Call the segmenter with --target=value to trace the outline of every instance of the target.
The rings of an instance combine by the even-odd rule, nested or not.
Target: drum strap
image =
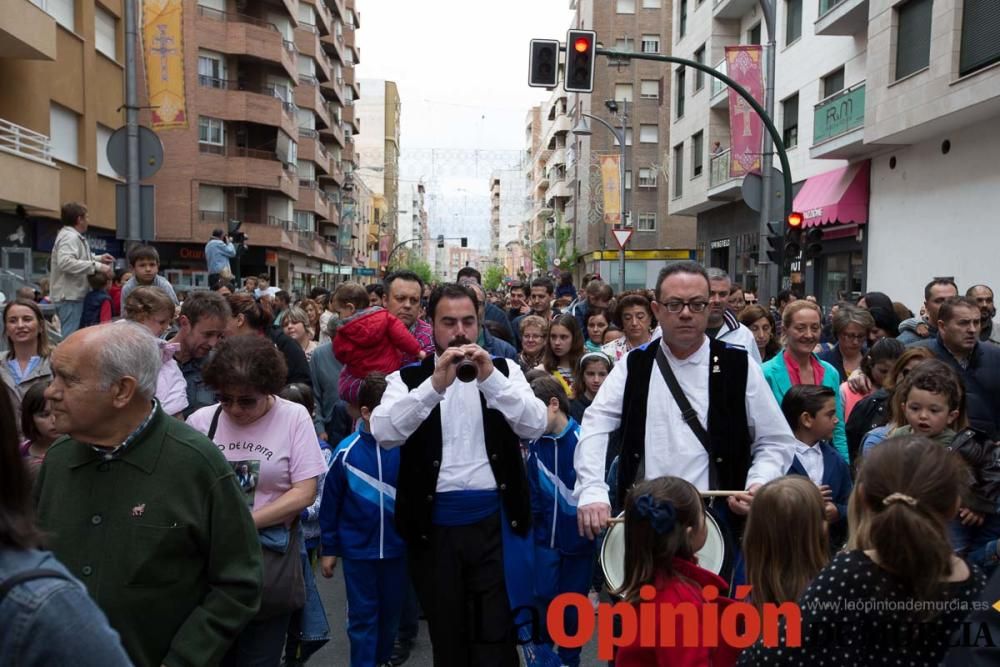
[[[711,441],[709,435],[698,419],[698,413],[694,410],[679,384],[666,358],[661,345],[657,346],[656,361],[661,374],[681,412],[682,418],[692,431],[702,445],[709,457],[709,489],[717,489],[717,472],[712,453]]]

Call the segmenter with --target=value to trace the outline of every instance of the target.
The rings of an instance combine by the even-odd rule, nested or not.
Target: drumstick
[[[724,497],[746,493],[745,491],[727,490],[711,490],[709,491],[699,491],[700,495],[704,497]],[[608,523],[611,525],[622,523],[624,523],[624,516],[619,517],[610,517]]]

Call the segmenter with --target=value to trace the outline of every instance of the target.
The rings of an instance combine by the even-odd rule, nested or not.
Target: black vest
[[[748,366],[748,355],[742,348],[730,347],[725,343],[710,338],[708,435],[711,445],[710,464],[716,467],[718,484],[721,489],[744,489],[752,459],[751,450],[752,439],[748,430],[745,400]],[[627,355],[628,379],[623,398],[622,420],[619,431],[621,442],[616,492],[617,506],[621,506],[629,489],[634,484],[644,455],[649,388],[652,373],[659,373],[655,360],[656,351],[661,344],[658,338],[642,349],[635,349]],[[667,389],[666,401],[675,401]],[[720,372],[713,372],[716,366]]]
[[[397,484],[395,523],[400,536],[412,546],[428,545],[437,480],[442,457],[443,441],[440,404],[438,404],[401,448],[400,469]],[[507,517],[514,532],[523,535],[528,534],[531,522],[530,492],[520,448],[520,441],[500,411],[487,408],[485,398],[480,394],[487,456]],[[432,375],[435,364],[434,355],[429,355],[423,362],[400,369],[400,377],[411,391]],[[495,358],[492,363],[505,377],[510,375],[505,359]]]

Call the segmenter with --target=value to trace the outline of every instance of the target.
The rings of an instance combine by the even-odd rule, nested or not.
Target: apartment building
[[[812,28],[826,0],[778,0],[776,30],[775,121],[786,145],[796,192],[811,178],[864,177],[861,165],[845,170],[856,151],[842,145],[839,106],[860,93],[863,104],[867,35],[820,35]],[[749,290],[758,290],[757,260],[760,240],[760,214],[742,202],[742,178],[730,177],[730,129],[728,88],[703,73],[676,66],[672,70],[674,88],[670,168],[675,177],[669,194],[671,211],[698,217],[698,258],[706,264],[724,269]],[[766,43],[767,32],[756,0],[675,0],[674,53],[678,56],[713,65],[725,73],[725,46]],[[859,290],[862,283],[863,219],[843,220],[841,225],[836,218],[828,221],[830,239],[824,243],[824,257],[810,264],[825,265],[830,284],[822,293],[826,304],[836,299],[838,292]],[[816,293],[816,286],[805,287],[804,267],[793,265],[800,291]],[[773,219],[782,220],[783,210],[777,210]]]
[[[664,262],[691,258],[695,240],[695,219],[671,213],[667,205],[667,155],[671,144],[670,105],[672,82],[666,65],[642,61],[614,63],[603,57],[597,60],[593,94],[569,94],[567,114],[571,130],[585,113],[597,116],[616,128],[624,126],[626,150],[625,162],[626,224],[634,231],[626,251],[625,285],[628,289],[651,286]],[[565,222],[572,227],[579,259],[575,271],[578,279],[586,272],[595,272],[617,284],[618,248],[608,225],[603,223],[602,193],[598,168],[601,155],[619,155],[619,146],[609,129],[590,120],[591,136],[568,134],[566,147],[568,188],[575,196],[574,205],[566,209]],[[571,0],[570,8],[576,10],[572,27],[594,30],[601,45],[631,51],[670,54],[674,0]]]
[[[822,227],[822,252],[817,258],[792,263],[793,286],[829,305],[842,296],[874,289],[889,293],[915,310],[923,300],[922,287],[932,275],[954,275],[963,283],[997,281],[982,245],[974,242],[994,227],[973,209],[1000,181],[986,161],[999,136],[989,129],[1000,114],[1000,40],[988,29],[1000,19],[1000,5],[979,0],[785,0],[777,3],[775,121],[787,148],[795,190],[794,208],[804,213],[806,227]],[[750,289],[756,289],[760,215],[742,202],[741,179],[730,178],[728,89],[708,77],[674,67],[675,91],[671,166],[676,178],[670,194],[671,211],[698,216],[698,258],[727,270]],[[755,0],[676,0],[675,54],[724,68],[725,45],[760,43],[766,36]],[[898,259],[905,256],[929,258],[917,266]],[[962,219],[961,233],[940,221]]]
[[[994,158],[1000,151],[1000,38],[1000,3],[989,0],[911,0],[905,2],[841,0],[816,22],[816,30],[867,30],[868,56],[861,151],[871,156],[870,228],[868,239],[867,288],[882,290],[916,310],[923,301],[923,285],[934,276],[953,276],[963,292],[972,284],[1000,285],[1000,265],[996,262],[997,216],[995,204],[1000,186],[1000,174]],[[867,13],[867,28],[851,16]]]
[[[361,81],[365,92],[363,100],[356,107],[356,112],[362,121],[363,132],[355,137],[359,153],[359,165],[357,174],[370,188],[381,205],[376,207],[379,227],[379,263],[383,271],[392,248],[398,243],[399,233],[400,211],[404,209],[400,204],[399,164],[401,127],[401,101],[395,82],[376,79]]]
[[[183,58],[187,126],[159,130],[166,158],[163,169],[149,181],[156,186],[156,236],[167,275],[176,285],[206,287],[203,247],[213,230],[239,220],[250,244],[239,263],[242,274],[267,273],[283,288],[304,292],[315,286],[330,286],[350,273],[351,241],[356,223],[352,216],[342,224],[343,208],[356,158],[352,137],[360,128],[352,107],[359,94],[353,67],[360,60],[355,36],[361,20],[352,0],[201,0],[183,6],[183,41],[168,50]],[[149,62],[143,70],[146,78],[160,71]]]
[[[548,183],[544,178],[546,165],[547,151],[542,149],[543,130],[542,113],[542,105],[536,105],[529,110],[525,119],[525,150],[523,162],[524,168],[523,172],[526,213],[522,220],[520,235],[523,239],[523,249],[527,258],[525,268],[526,273],[530,274],[536,270],[531,251],[534,245],[542,243],[544,239],[544,226],[551,215],[551,210],[546,210],[545,199]],[[546,271],[548,267],[536,267],[540,271]]]
[[[489,255],[490,261],[499,264],[505,264],[504,257],[505,249],[510,241],[520,238],[522,225],[526,212],[524,182],[524,175],[521,169],[497,169],[490,176],[490,236]],[[506,275],[517,275],[511,273]]]
[[[108,252],[120,258],[124,252],[123,243],[115,238],[116,217],[115,187],[120,181],[104,155],[109,135],[123,123],[122,106],[124,87],[122,4],[113,0],[98,5],[92,0],[0,0],[0,107],[0,267],[28,279],[38,279],[48,273],[48,258],[60,225],[59,209],[65,201],[80,201],[88,204],[91,222],[87,235],[95,252]]]

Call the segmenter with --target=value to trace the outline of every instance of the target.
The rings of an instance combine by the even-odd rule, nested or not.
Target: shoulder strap
[[[0,582],[0,602],[15,587],[27,581],[45,578],[55,578],[72,581],[70,577],[63,573],[55,570],[45,569],[32,569],[14,575]]]
[[[209,430],[207,433],[207,438],[212,441],[216,432],[222,408],[221,403],[217,408],[213,415]]]
[[[710,487],[716,489],[716,474],[709,435],[699,421],[697,413],[692,407],[690,403],[679,384],[666,358],[661,345],[657,345],[656,358],[657,365],[679,409],[684,420],[709,455],[709,465]]]

